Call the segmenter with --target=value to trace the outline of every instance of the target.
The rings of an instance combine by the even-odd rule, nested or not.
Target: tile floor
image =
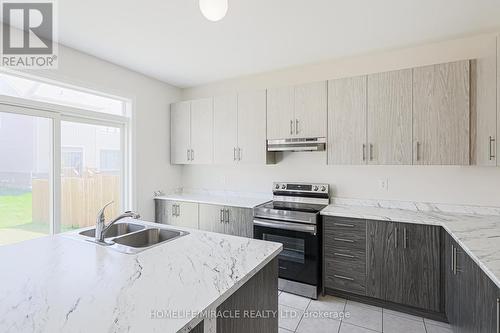
[[[326,296],[316,300],[312,300],[284,292],[279,293],[280,326],[279,333],[370,333],[377,332],[398,333],[402,332],[409,333],[453,333],[448,324],[434,321],[378,307],[355,302],[331,296]]]

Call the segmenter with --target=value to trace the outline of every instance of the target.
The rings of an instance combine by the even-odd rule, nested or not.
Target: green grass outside
[[[17,195],[0,195],[0,219],[0,229],[6,228],[13,229],[17,229],[39,233],[48,234],[50,230],[49,224],[41,222],[32,222],[32,193],[28,192]],[[70,226],[61,226],[61,230],[62,232],[75,229]]]

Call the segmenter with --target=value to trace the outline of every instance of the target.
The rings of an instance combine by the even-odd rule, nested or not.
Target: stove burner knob
[[[275,186],[276,189],[279,189],[280,187],[279,183],[278,185],[277,183]]]
[[[318,191],[318,186],[314,186],[313,189],[314,191]]]
[[[326,187],[325,186],[321,186],[321,190],[322,192],[326,191]]]
[[[282,189],[286,189],[286,185],[284,183],[281,187]]]

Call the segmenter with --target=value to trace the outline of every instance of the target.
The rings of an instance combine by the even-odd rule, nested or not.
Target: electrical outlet
[[[389,183],[388,179],[379,179],[379,187],[381,190],[388,191]]]

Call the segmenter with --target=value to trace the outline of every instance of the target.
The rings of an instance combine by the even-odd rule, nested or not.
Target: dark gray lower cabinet
[[[278,333],[278,260],[275,259],[267,265],[217,308],[217,313],[225,313],[229,311],[234,314],[239,311],[239,318],[232,318],[229,316],[224,318],[220,317],[217,318],[217,333],[253,333],[257,332]],[[246,316],[243,314],[257,313],[263,317],[253,316]],[[270,316],[265,317],[266,313]]]
[[[499,333],[499,326],[498,318],[500,309],[498,303],[500,296],[500,289],[482,270],[473,260],[452,238],[447,232],[444,237],[445,255],[445,264],[444,271],[446,279],[446,313],[448,320],[453,327],[453,332],[464,333]]]
[[[396,223],[380,221],[367,221],[367,295],[387,301],[435,312],[441,311],[440,239],[440,227],[416,224]]]

